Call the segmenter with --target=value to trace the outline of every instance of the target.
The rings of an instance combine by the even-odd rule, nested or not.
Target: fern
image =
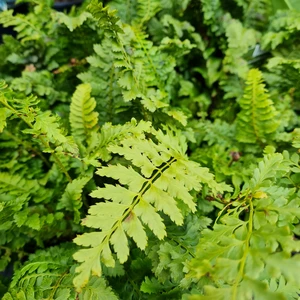
[[[28,23],[25,16],[19,15],[17,17],[13,16],[13,10],[8,10],[6,11],[1,13],[0,22],[3,26],[7,27],[10,26],[14,26],[15,31],[19,32],[18,33],[18,39],[20,39],[23,43],[26,42],[31,41],[38,40],[44,37],[43,31],[35,24]]]
[[[22,0],[28,9],[24,14],[8,11],[0,13],[0,22],[6,30],[15,29],[16,37],[4,35],[0,47],[0,75],[8,84],[0,84],[0,299],[129,299],[295,299],[299,293],[299,239],[300,234],[299,169],[299,102],[299,18],[296,3],[282,4],[280,11],[268,0],[215,0],[211,1],[171,0],[86,1],[66,12],[58,12],[51,8],[52,0]]]
[[[226,34],[228,42],[228,47],[226,51],[226,55],[223,62],[224,64],[224,71],[227,72],[235,73],[239,76],[243,78],[247,75],[249,68],[246,60],[241,57],[248,52],[250,47],[254,47],[256,45],[259,34],[252,29],[244,28],[242,24],[238,21],[233,19],[234,20],[229,20],[228,25],[226,28]]]
[[[153,46],[151,42],[147,41],[148,35],[145,34],[142,29],[136,26],[131,27],[127,26],[122,31],[115,29],[113,39],[117,42],[108,41],[104,40],[104,43],[100,46],[95,47],[96,52],[101,57],[90,57],[88,59],[92,66],[103,68],[109,68],[111,71],[109,78],[110,84],[105,90],[109,90],[110,101],[108,107],[114,107],[111,90],[114,85],[112,80],[116,80],[121,88],[124,103],[138,99],[141,99],[141,103],[145,109],[151,112],[161,109],[161,111],[178,121],[182,124],[186,126],[186,117],[183,112],[176,108],[168,109],[168,102],[169,102],[167,90],[163,87],[166,81],[174,78],[174,60],[161,50]],[[104,17],[107,8],[104,13],[104,8],[93,1],[90,5],[90,10],[96,20],[100,20],[100,22],[110,22],[108,16]],[[114,59],[112,63],[105,56],[106,53],[111,53],[112,49],[114,54]],[[82,74],[80,77],[84,79],[90,79],[92,75]],[[151,116],[147,111],[143,113],[146,118],[151,120]],[[183,50],[192,49],[192,45],[189,45]],[[120,68],[123,72],[116,72],[115,68]],[[112,18],[116,27],[117,25],[117,19]],[[104,46],[108,47],[111,49],[105,49]],[[116,105],[119,105],[119,101],[117,101]]]
[[[298,223],[300,215],[298,199],[293,196],[294,190],[277,186],[281,177],[286,175],[289,170],[289,161],[280,154],[276,153],[267,154],[254,172],[254,176],[244,187],[238,199],[231,204],[232,208],[225,206],[214,225],[213,230],[205,229],[199,243],[196,258],[191,260],[186,270],[188,270],[187,278],[201,279],[209,273],[212,282],[203,288],[205,296],[193,297],[197,299],[206,299],[214,294],[216,299],[246,299],[253,297],[273,297],[273,299],[279,299],[287,296],[288,292],[275,283],[273,279],[281,280],[281,276],[289,283],[294,291],[299,284],[296,273],[299,263],[299,257],[292,255],[293,251],[299,251],[299,241],[293,240],[292,229],[292,223]],[[241,218],[244,211],[249,216],[245,219]],[[231,270],[224,275],[224,270]],[[280,201],[277,194],[281,194]],[[290,271],[286,272],[287,265]],[[270,286],[271,280],[273,287]]]
[[[92,278],[86,288],[78,295],[72,287],[72,279],[74,275],[72,267],[72,254],[75,250],[69,245],[63,245],[60,247],[53,247],[48,249],[48,251],[39,251],[30,257],[28,262],[17,272],[13,279],[9,292],[4,295],[3,299],[8,300],[14,299],[22,297],[27,299],[29,297],[33,299],[89,299],[93,300],[102,299],[118,299],[108,286],[107,288],[104,278]]]
[[[91,90],[91,86],[87,84],[83,84],[78,86],[72,98],[72,102],[70,106],[70,120],[72,131],[73,136],[82,142],[87,138],[88,141],[93,131],[97,130],[98,117],[98,113],[93,111],[96,105],[95,100],[90,97]]]
[[[72,137],[66,137],[59,127],[58,121],[58,117],[51,115],[51,111],[41,112],[33,107],[39,103],[36,97],[28,97],[24,99],[11,99],[7,97],[10,93],[9,91],[5,93],[0,93],[0,101],[4,107],[5,107],[14,115],[20,118],[29,128],[22,131],[25,133],[31,134],[36,137],[39,137],[39,141],[43,146],[43,151],[46,152],[53,153],[54,160],[58,164],[65,174],[69,181],[72,181],[70,176],[61,162],[57,154],[69,154],[74,157],[78,157],[78,148]],[[54,150],[50,144],[54,144],[56,147]]]
[[[114,1],[110,1],[109,4],[110,8],[117,11],[118,16],[120,17],[121,21],[125,23],[129,23],[136,18],[137,14],[137,0],[132,0],[128,1],[126,7],[124,7],[124,4],[122,0],[112,0]]]
[[[248,27],[252,27],[258,29],[265,29],[272,7],[272,2],[267,0],[256,0],[249,2],[250,1],[240,0],[235,0],[239,6],[243,7],[245,25]]]
[[[94,46],[95,54],[86,58],[91,67],[88,72],[82,73],[78,75],[79,79],[86,83],[90,84],[92,88],[92,94],[95,98],[97,106],[97,110],[99,111],[99,119],[101,122],[108,121],[112,122],[122,113],[128,109],[129,104],[123,102],[122,91],[118,84],[119,74],[119,69],[114,66],[114,56],[111,55],[111,39],[104,39],[101,44],[95,44]]]
[[[155,14],[161,10],[161,1],[155,0],[157,1],[150,1],[138,0],[137,3],[137,18],[133,20],[133,24],[134,24],[137,26],[142,26],[152,18],[156,15]]]
[[[279,124],[276,118],[277,114],[272,101],[270,100],[264,85],[262,82],[262,75],[260,71],[256,69],[253,69],[249,71],[246,83],[248,85],[245,89],[243,98],[239,102],[242,109],[237,118],[237,140],[244,143],[253,143],[258,142],[265,143],[271,141]]]
[[[71,32],[82,25],[87,19],[91,17],[91,16],[88,12],[84,12],[77,16],[69,16],[63,13],[59,13],[59,12],[56,14],[57,20],[60,24],[61,23],[65,24]]]
[[[124,31],[121,28],[118,24],[119,18],[115,15],[116,13],[115,11],[111,11],[108,7],[103,7],[103,4],[97,0],[92,0],[88,6],[87,8],[89,11],[99,23],[99,24],[105,31],[108,35],[114,37],[112,38],[118,39],[118,35]]]
[[[168,235],[164,240],[159,242],[153,241],[147,248],[147,255],[151,260],[153,273],[157,279],[158,277],[160,283],[164,283],[167,281],[174,283],[170,286],[173,288],[179,285],[181,281],[185,276],[183,271],[185,263],[193,258],[196,253],[196,246],[199,241],[200,233],[211,224],[211,220],[205,216],[190,215],[186,219],[184,225],[180,227],[170,225],[167,227]]]
[[[79,176],[81,177],[75,179],[70,183],[67,186],[64,192],[64,193],[58,203],[57,207],[58,211],[64,208],[68,211],[70,211],[74,212],[74,221],[75,223],[79,223],[80,219],[80,208],[82,207],[83,201],[82,197],[83,189],[88,182],[91,178],[93,176],[89,175],[91,176],[85,175],[87,176]]]
[[[264,35],[263,44],[264,48],[270,47],[274,49],[279,45],[283,43],[290,38],[293,38],[294,34],[299,30],[299,12],[295,10],[288,10],[290,11],[284,10],[286,11],[279,11],[273,16],[269,25],[269,31]]]
[[[109,150],[109,146],[118,144],[121,141],[128,138],[132,136],[136,138],[144,137],[144,132],[148,132],[150,130],[151,124],[150,122],[146,122],[142,121],[138,123],[135,119],[132,119],[131,122],[128,122],[123,125],[115,125],[115,126],[110,123],[105,123],[101,128],[101,132],[97,136],[97,137],[88,149],[91,153],[90,158],[99,158],[104,161],[107,162],[112,159],[112,154]]]
[[[58,100],[65,101],[66,97],[66,93],[57,91],[53,88],[54,78],[53,74],[48,71],[36,72],[38,71],[22,71],[22,77],[13,79],[10,86],[13,90],[21,92],[28,96],[32,94],[42,97],[47,97],[48,101],[52,104]]]
[[[109,1],[109,5],[112,9],[116,9],[119,16],[124,23],[130,24],[137,27],[142,27],[161,10],[161,1],[156,1],[158,0],[153,1],[137,0],[131,0],[127,2],[126,8],[124,8],[123,2],[119,0]]]
[[[100,262],[109,267],[113,267],[115,263],[109,244],[113,247],[121,264],[127,261],[129,252],[127,236],[133,238],[139,248],[144,250],[147,244],[147,235],[143,224],[148,226],[151,231],[160,239],[164,238],[166,234],[164,223],[158,211],[162,212],[170,217],[172,221],[179,225],[183,224],[183,211],[195,211],[195,204],[189,191],[202,189],[200,182],[208,184],[214,193],[223,189],[213,179],[207,169],[200,167],[196,164],[187,160],[184,154],[186,148],[184,140],[178,138],[176,133],[168,130],[167,136],[161,131],[151,131],[158,141],[157,145],[154,141],[142,137],[138,140],[134,138],[128,138],[121,142],[122,146],[110,146],[110,151],[123,155],[134,167],[126,167],[119,165],[104,167],[98,170],[97,174],[118,180],[120,184],[116,186],[109,184],[103,188],[99,188],[90,195],[94,197],[112,200],[97,204],[89,209],[89,214],[83,222],[85,226],[102,229],[101,231],[83,234],[75,239],[76,244],[92,248],[79,250],[73,257],[82,264],[75,271],[79,273],[73,282],[79,291],[87,282],[91,272],[99,276],[102,274]],[[133,168],[140,168],[139,172]]]
[[[210,26],[211,31],[217,35],[220,35],[225,30],[222,27],[220,20],[223,14],[223,11],[221,5],[221,1],[219,0],[207,1],[209,0],[203,0],[201,4],[204,17],[204,22],[205,24]]]

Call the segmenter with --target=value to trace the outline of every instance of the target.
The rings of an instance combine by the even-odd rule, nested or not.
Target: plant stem
[[[249,252],[250,244],[250,240],[252,235],[253,227],[253,219],[254,209],[252,201],[252,195],[249,199],[249,207],[250,209],[249,214],[248,227],[248,231],[245,242],[245,249],[243,255],[241,259],[239,271],[234,285],[233,288],[232,300],[237,300],[237,292],[239,284],[243,278],[244,274],[245,266],[247,257]]]

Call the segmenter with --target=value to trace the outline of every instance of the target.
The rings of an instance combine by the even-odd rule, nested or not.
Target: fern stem
[[[132,29],[134,30],[137,40],[146,56],[147,59],[153,72],[154,73],[158,83],[159,89],[164,92],[165,92],[165,89],[158,72],[154,65],[153,61],[150,56],[148,51],[139,35],[139,32],[135,30],[134,26]]]
[[[258,133],[258,129],[256,125],[255,120],[257,120],[257,118],[255,112],[255,105],[252,105],[251,107],[252,123],[253,129],[258,142],[260,142],[259,134]],[[253,81],[252,94],[252,101],[255,101],[256,97],[256,83],[257,82]]]
[[[57,164],[60,168],[61,170],[65,175],[70,183],[72,182],[72,179],[68,172],[63,165],[61,161],[55,153],[52,153],[53,158]]]
[[[189,255],[193,258],[195,258],[195,254],[191,252],[191,250],[186,247],[188,246],[186,246],[180,242],[180,241],[172,237],[173,238],[169,238],[176,243],[182,248],[187,251]]]
[[[213,226],[215,226],[221,217],[223,213],[224,213],[227,208],[233,204],[233,202],[229,202],[229,203],[225,205],[221,211],[219,212],[217,217],[215,221]],[[244,205],[245,201],[241,202],[237,207],[236,205],[235,210],[239,210],[237,209]]]
[[[113,122],[113,105],[114,101],[113,94],[113,84],[114,80],[115,68],[113,65],[110,71],[109,78],[109,90],[108,94],[109,98],[108,105],[108,109],[109,121],[112,122]]]
[[[145,11],[147,12],[146,15],[145,14],[140,22],[140,26],[142,27],[143,26],[145,21],[146,21],[148,16],[149,16],[149,12],[151,11],[150,6],[151,8],[151,1],[149,0],[147,2],[147,7],[149,8]]]
[[[139,299],[142,298],[141,292],[139,287],[134,280],[130,277],[129,272],[124,271],[126,272],[125,273],[127,277],[128,281],[129,281],[133,288],[139,296]]]
[[[252,195],[249,199],[249,206],[250,210],[249,212],[248,227],[248,231],[245,242],[245,249],[243,255],[241,259],[239,271],[234,285],[233,288],[232,300],[237,300],[237,292],[239,284],[243,278],[244,274],[245,266],[247,257],[249,252],[250,244],[250,240],[252,235],[253,229],[253,221],[254,209],[252,199]]]
[[[53,300],[56,292],[60,286],[62,281],[69,273],[68,271],[65,271],[57,281],[51,292],[51,294],[47,300]]]
[[[174,162],[177,160],[173,158],[165,164],[161,169],[156,169],[157,172],[154,173],[147,182],[142,188],[140,192],[134,197],[133,202],[125,211],[121,218],[116,222],[110,231],[106,236],[102,244],[104,244],[110,240],[111,236],[115,231],[121,224],[129,215],[134,208],[139,202],[144,194],[150,187],[159,177],[159,173],[161,173],[166,169]],[[98,248],[101,249],[101,247]]]
[[[6,250],[4,251],[11,253],[9,254],[13,253],[17,253],[19,257],[19,258],[23,258],[25,256],[29,256],[29,253],[26,252],[22,250],[13,250],[9,247],[4,246],[0,246],[0,250],[3,249],[1,250]]]

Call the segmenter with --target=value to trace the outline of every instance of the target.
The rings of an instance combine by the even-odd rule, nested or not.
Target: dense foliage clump
[[[300,292],[300,221],[300,168],[299,69],[300,9],[295,1],[239,0],[137,0],[87,1],[68,12],[59,12],[52,9],[53,0],[24,0],[28,13],[16,14],[12,9],[0,13],[0,25],[14,29],[14,35],[4,35],[0,50],[0,251],[0,294],[3,300],[18,299],[212,299],[216,300],[297,299]]]

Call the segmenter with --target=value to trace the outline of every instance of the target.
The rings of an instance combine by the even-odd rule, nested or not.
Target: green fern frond
[[[88,227],[100,229],[100,232],[85,233],[74,240],[76,244],[90,248],[80,250],[74,254],[74,258],[82,264],[76,270],[78,274],[74,281],[75,286],[79,291],[86,283],[91,273],[98,275],[102,275],[101,263],[112,268],[115,264],[110,244],[113,248],[121,264],[127,261],[129,252],[128,237],[132,238],[140,249],[144,250],[147,244],[148,237],[144,225],[148,227],[159,239],[163,239],[166,235],[165,225],[159,211],[168,216],[175,224],[179,225],[183,224],[184,215],[182,209],[193,212],[196,210],[196,205],[190,192],[194,190],[199,191],[205,183],[216,193],[226,187],[215,183],[213,176],[206,168],[202,168],[196,163],[189,161],[185,155],[186,143],[184,138],[171,130],[167,130],[167,134],[153,129],[148,134],[152,134],[156,139],[147,139],[145,135],[138,138],[133,137],[122,140],[120,146],[114,144],[108,148],[111,152],[121,155],[133,165],[126,167],[118,164],[100,168],[97,172],[98,175],[112,178],[118,181],[119,185],[106,184],[104,188],[99,188],[91,194],[94,198],[106,199],[106,201],[98,203],[89,209],[89,215],[83,220],[83,224]]]
[[[225,53],[226,54],[222,64],[224,64],[223,68],[225,72],[229,72],[233,74],[237,74],[240,78],[245,78],[248,72],[249,68],[247,60],[242,57],[252,48],[256,45],[260,34],[256,30],[245,28],[239,20],[233,19],[227,15],[228,20],[227,21],[228,23],[226,27],[226,35],[228,43],[228,47]]]
[[[9,115],[9,110],[5,108],[0,108],[0,133],[2,133],[7,124],[6,121],[6,120]]]
[[[75,223],[79,223],[80,219],[80,208],[82,207],[83,201],[82,197],[83,189],[92,177],[92,175],[84,175],[86,176],[81,176],[75,179],[70,183],[69,182],[62,196],[59,200],[57,207],[58,210],[65,209],[68,211],[74,212],[74,221]]]
[[[22,132],[30,134],[37,136],[41,135],[46,137],[48,143],[52,143],[56,145],[56,151],[60,152],[65,151],[71,155],[78,156],[78,148],[74,141],[72,137],[66,137],[60,128],[58,121],[58,117],[52,115],[50,111],[46,111],[38,114],[35,119],[35,121],[31,129],[27,129]],[[43,151],[52,153],[54,150],[49,146],[44,149]]]
[[[28,20],[28,16],[23,15],[19,14],[17,15],[13,15],[13,10],[9,10],[1,12],[0,17],[0,24],[1,24],[5,27],[13,26],[15,31],[18,33],[17,38],[21,40],[21,42],[31,41],[38,40],[44,37],[45,33],[38,26],[38,24],[34,24],[29,21]]]
[[[300,251],[300,242],[293,238],[293,224],[299,223],[300,217],[300,201],[294,193],[294,189],[284,188],[277,186],[281,179],[288,174],[290,162],[287,157],[277,153],[270,153],[265,156],[263,160],[255,170],[253,178],[245,184],[239,199],[230,209],[226,207],[222,210],[223,216],[217,219],[212,230],[206,228],[202,233],[202,237],[199,242],[196,255],[187,265],[188,276],[183,282],[188,279],[197,280],[208,277],[213,281],[204,288],[204,295],[199,295],[196,299],[208,299],[214,292],[217,299],[248,299],[254,297],[258,299],[266,295],[272,299],[284,299],[289,295],[288,291],[280,288],[277,282],[283,278],[290,286],[292,291],[299,287],[300,280],[296,273],[300,263],[300,257],[293,255],[293,251]],[[245,219],[242,214],[248,215]]]
[[[4,172],[0,173],[0,192],[5,193],[9,192],[11,195],[22,194],[27,194],[34,193],[36,190],[37,192],[38,184],[36,180],[27,180],[23,177],[18,175],[14,175],[7,173],[2,173]]]
[[[96,104],[95,99],[91,97],[91,86],[88,84],[80,84],[76,89],[75,93],[73,94],[72,101],[70,107],[70,120],[72,132],[72,135],[81,142],[85,141],[90,139],[92,132],[97,130],[98,118],[98,113],[94,111]]]
[[[39,102],[38,97],[31,96],[20,99],[14,98],[14,95],[9,89],[7,93],[0,92],[0,102],[14,115],[20,118],[30,127],[22,132],[34,135],[35,137],[40,136],[42,137],[41,140],[44,147],[44,151],[53,152],[53,149],[51,148],[49,143],[53,144],[57,146],[56,150],[60,152],[63,150],[71,154],[71,155],[78,156],[78,148],[74,141],[72,137],[66,137],[63,131],[62,131],[58,122],[59,118],[56,116],[52,115],[50,111],[40,112],[39,108],[34,108]]]
[[[138,0],[137,3],[137,17],[134,21],[133,19],[133,24],[136,26],[141,26],[141,27],[158,13],[161,9],[162,8],[160,0],[154,0],[150,1],[146,0]]]
[[[83,299],[96,300],[101,299],[114,300],[118,299],[109,287],[107,287],[104,278],[92,277],[87,286],[82,291],[79,295],[72,285],[72,280],[74,276],[74,272],[72,256],[74,252],[74,246],[65,243],[65,245],[47,248],[47,251],[38,251],[34,254],[30,256],[29,261],[24,264],[15,274],[8,292],[4,296],[2,299],[8,300],[17,299],[52,299],[85,300]]]
[[[112,158],[111,151],[109,151],[109,146],[117,144],[124,139],[126,139],[129,137],[139,138],[144,136],[144,132],[150,132],[151,122],[140,121],[139,123],[134,119],[132,119],[131,122],[128,122],[123,125],[113,125],[110,123],[105,123],[101,128],[101,132],[98,134],[94,144],[90,144],[89,151],[92,157],[99,158],[104,161],[108,161]]]
[[[90,56],[86,59],[91,65],[90,71],[77,76],[85,82],[91,81],[94,95],[99,94],[104,96],[96,96],[96,102],[105,109],[100,109],[101,114],[106,113],[110,117],[109,121],[116,117],[116,113],[125,111],[134,104],[129,103],[138,100],[141,104],[143,109],[138,112],[143,114],[144,119],[151,120],[151,115],[148,111],[152,112],[157,111],[167,115],[176,120],[185,126],[187,123],[187,118],[181,110],[175,107],[169,110],[169,104],[171,101],[171,95],[168,90],[173,89],[172,84],[175,84],[176,73],[174,69],[176,64],[175,58],[167,53],[168,44],[172,43],[181,55],[190,51],[194,46],[190,44],[175,40],[165,40],[162,47],[153,46],[153,42],[149,41],[149,37],[140,26],[136,25],[132,26],[122,25],[123,34],[114,33],[118,38],[110,38],[106,37],[101,44],[93,46],[97,55]],[[157,2],[155,5],[155,12],[158,8]],[[97,8],[101,10],[104,9],[101,5]],[[147,5],[141,1],[142,6]],[[97,6],[96,2],[92,5]],[[166,87],[167,82],[170,86]]]
[[[185,125],[186,123],[186,116],[176,108],[168,109],[170,98],[164,88],[164,83],[174,77],[174,70],[175,62],[173,58],[159,50],[155,47],[149,52],[152,43],[146,40],[147,36],[138,30],[133,31],[133,29],[126,27],[126,33],[125,44],[135,43],[135,48],[114,44],[112,49],[111,39],[104,39],[101,45],[95,45],[94,48],[97,54],[86,58],[91,65],[91,69],[87,72],[78,75],[79,78],[85,82],[91,82],[99,111],[102,119],[110,121],[114,119],[119,120],[118,115],[132,107],[132,101],[138,99],[145,108],[151,112],[158,110],[167,114]],[[110,53],[113,48],[113,55]],[[131,39],[136,36],[136,40]],[[130,40],[126,40],[130,37]]]
[[[254,28],[258,30],[263,30],[265,29],[268,22],[269,16],[271,12],[272,8],[272,1],[266,0],[255,0],[251,1],[243,0],[235,0],[236,3],[243,8],[244,24],[245,22],[246,27],[250,27]]]
[[[78,157],[79,153],[78,147],[72,136],[67,136],[60,126],[58,116],[52,115],[50,111],[41,112],[36,106],[39,102],[37,98],[33,96],[26,97],[22,99],[18,99],[15,93],[5,87],[4,82],[2,85],[4,89],[0,90],[0,102],[13,116],[18,118],[24,122],[29,128],[23,130],[22,133],[30,134],[34,137],[37,144],[42,145],[43,152],[51,153],[54,160],[66,176],[70,183],[72,180],[58,155],[69,155],[73,157]],[[44,162],[45,158],[43,158]]]
[[[22,72],[22,77],[14,78],[9,86],[15,91],[19,91],[23,93],[27,96],[34,95],[47,98],[51,105],[55,103],[58,99],[62,101],[66,100],[66,92],[60,91],[55,90],[54,85],[54,75],[48,71],[44,70],[45,71],[40,71],[30,72],[26,70]]]
[[[246,85],[243,96],[239,103],[242,109],[237,116],[237,141],[244,143],[257,143],[255,142],[266,143],[271,141],[280,123],[276,119],[277,113],[263,82],[262,74],[258,69],[253,69],[249,71],[247,78]]]
[[[109,7],[103,7],[103,4],[97,0],[92,0],[87,7],[87,9],[99,23],[99,26],[104,29],[107,34],[108,32],[108,35],[118,39],[118,34],[123,32],[122,28],[117,24],[119,20],[119,19],[116,15],[116,11],[113,11],[109,10]]]
[[[161,10],[161,1],[159,0],[150,1],[146,0],[131,0],[127,1],[125,8],[123,0],[114,0],[109,2],[109,8],[116,9],[118,14],[123,22],[134,26],[141,27],[146,23],[153,17]]]
[[[131,105],[124,102],[122,95],[122,91],[118,83],[120,76],[120,70],[114,66],[115,58],[112,52],[112,40],[105,37],[100,44],[95,44],[94,47],[95,54],[91,56],[87,57],[87,61],[91,66],[87,72],[79,74],[78,78],[84,82],[90,84],[92,88],[92,94],[95,98],[96,103],[99,114],[99,120],[102,122],[110,122],[118,120],[119,114],[128,109]]]
[[[149,244],[146,250],[147,257],[150,258],[152,266],[152,271],[161,282],[171,281],[174,285],[172,288],[179,285],[181,281],[185,277],[184,268],[185,263],[195,257],[196,251],[196,247],[199,242],[202,231],[210,225],[211,219],[203,216],[193,215],[189,214],[184,223],[184,226],[179,227],[174,225],[167,226],[167,230],[168,234],[164,241],[160,241],[152,240]]]
[[[123,23],[125,23],[129,24],[136,18],[137,14],[137,0],[128,0],[125,7],[123,0],[111,0],[113,1],[109,1],[109,7],[117,11],[117,14],[120,18]]]
[[[290,163],[289,160],[284,160],[284,158],[282,154],[276,153],[271,154],[273,155],[266,155],[263,160],[259,163],[258,168],[255,169],[254,172],[252,179],[250,180],[250,184],[249,186],[253,193],[254,192],[264,185],[269,184],[274,180],[274,177],[282,176],[287,174],[289,170]]]
[[[279,10],[272,16],[271,21],[269,25],[269,30],[263,37],[262,44],[264,48],[268,48],[275,49],[278,45],[283,44],[295,35],[299,31],[300,25],[299,18],[300,12],[292,9],[290,10]]]
[[[69,16],[63,13],[59,12],[58,11],[55,15],[56,19],[57,17],[57,22],[60,23],[65,24],[67,27],[71,32],[82,25],[87,19],[91,17],[91,14],[87,12],[84,12],[80,14],[77,16]]]
[[[163,51],[163,45],[161,48],[153,46],[152,42],[148,41],[148,35],[143,32],[140,28],[134,27],[126,27],[124,30],[126,35],[124,38],[124,43],[131,43],[135,47],[129,49],[129,55],[122,55],[122,47],[114,47],[114,51],[120,53],[115,62],[115,67],[125,67],[126,69],[121,73],[118,82],[123,91],[122,93],[124,101],[127,102],[137,99],[141,99],[141,103],[145,109],[151,112],[160,111],[170,116],[185,126],[186,124],[186,117],[184,113],[175,107],[169,109],[169,104],[171,101],[171,96],[167,91],[172,88],[173,81],[176,75],[174,69],[176,63],[174,58]],[[152,118],[146,114],[146,119]],[[170,86],[166,85],[169,81]]]
[[[205,0],[201,1],[201,9],[203,13],[204,19],[204,24],[210,26],[210,30],[215,34],[218,36],[222,34],[224,32],[224,28],[222,24],[222,23],[218,21],[221,19],[224,14],[224,12],[221,5],[221,1],[219,0]]]

